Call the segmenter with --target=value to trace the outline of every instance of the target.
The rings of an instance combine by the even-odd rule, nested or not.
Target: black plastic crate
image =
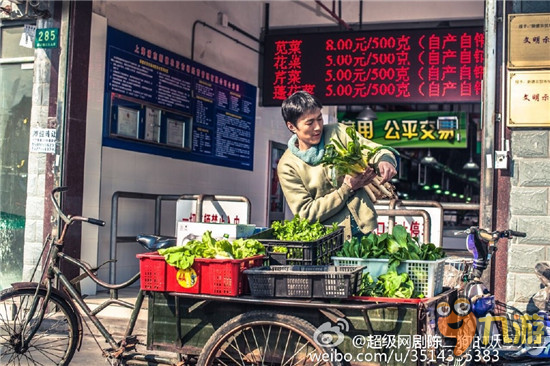
[[[271,257],[270,264],[273,265],[283,264],[290,265],[324,265],[331,264],[331,257],[341,250],[344,240],[344,228],[340,226],[337,230],[315,241],[308,242],[302,241],[292,241],[278,240],[274,235],[272,228],[251,236],[249,238],[258,240],[266,247],[266,253]],[[286,259],[286,263],[280,259],[280,253],[274,253],[273,247],[283,247],[287,248]],[[271,258],[273,253],[278,259]]]
[[[248,269],[243,272],[247,275],[252,297],[287,297],[310,298],[346,298],[355,294],[357,291],[361,281],[363,266],[338,266],[323,265],[319,266],[267,266]]]

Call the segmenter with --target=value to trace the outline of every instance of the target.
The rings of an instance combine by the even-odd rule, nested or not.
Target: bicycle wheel
[[[36,289],[31,288],[23,289],[9,288],[0,292],[0,365],[69,365],[77,346],[78,336],[78,320],[71,306],[57,294],[52,293],[46,308],[43,320],[38,325],[37,310],[24,331],[22,328],[35,295]],[[25,335],[30,333],[36,326],[37,328],[27,347],[23,347],[21,340]],[[38,309],[44,304],[46,292],[42,288],[38,293]]]
[[[271,366],[282,365],[291,366],[295,365],[306,366],[320,365],[327,366],[337,366],[341,363],[330,361],[335,351],[333,347],[324,347],[319,345],[314,338],[315,328],[309,323],[299,318],[293,316],[264,311],[253,311],[235,317],[227,322],[214,333],[206,343],[199,357],[197,364],[203,366],[256,365]]]

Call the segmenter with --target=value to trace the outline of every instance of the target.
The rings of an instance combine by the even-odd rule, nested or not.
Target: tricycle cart
[[[149,349],[180,353],[188,364],[209,365],[436,365],[452,364],[452,348],[445,348],[437,326],[437,305],[442,304],[453,304],[457,290],[450,289],[432,298],[410,300],[353,298],[334,300],[306,300],[275,298],[257,298],[247,295],[235,297],[169,292],[148,292],[149,305],[147,345]]]
[[[185,364],[212,365],[349,365],[363,366],[384,365],[437,365],[452,364],[452,346],[446,348],[437,324],[438,306],[449,308],[456,298],[456,289],[445,290],[432,284],[443,278],[443,274],[435,271],[422,271],[433,286],[418,282],[424,299],[403,299],[352,297],[360,285],[362,270],[372,271],[373,264],[330,265],[343,242],[343,228],[338,229],[312,242],[274,240],[272,231],[268,230],[252,237],[263,243],[270,258],[278,245],[286,248],[285,265],[273,265],[262,267],[262,259],[255,258],[227,261],[198,260],[190,269],[178,270],[166,264],[163,257],[155,253],[140,255],[142,289],[149,290],[147,345],[149,349],[180,353]],[[419,263],[405,264],[405,272],[415,272]],[[444,269],[443,261],[434,261],[429,267]],[[233,291],[222,290],[231,287]]]
[[[247,294],[249,277],[241,275],[252,268],[262,268],[263,256],[218,260],[214,263],[196,259],[192,267],[172,275],[164,260],[157,260],[158,255],[144,257],[145,269],[125,282],[118,284],[105,283],[97,275],[98,269],[64,252],[64,239],[68,229],[74,222],[85,222],[101,226],[105,224],[102,220],[87,217],[66,215],[61,210],[55,193],[65,192],[64,186],[52,190],[52,202],[64,224],[59,232],[55,229],[45,240],[41,258],[47,258],[43,269],[39,260],[29,282],[16,283],[0,292],[0,365],[69,365],[82,340],[85,329],[93,326],[105,340],[104,346],[95,340],[110,364],[133,365],[260,365],[264,366],[301,365],[432,365],[452,363],[452,348],[445,348],[439,333],[437,316],[442,308],[447,311],[457,295],[454,288],[421,300],[410,300],[353,298],[350,283],[345,281],[333,288],[329,279],[340,276],[331,272],[326,276],[321,300],[318,281],[311,287],[316,296],[297,298],[288,291],[280,297],[255,297]],[[123,339],[118,342],[97,315],[110,304],[119,304],[133,309]],[[140,342],[133,332],[145,295],[148,299],[147,349],[176,352],[178,359],[137,352],[134,347]],[[111,292],[112,297],[92,310],[74,284],[86,276]],[[141,277],[141,287],[134,305],[118,299],[117,291],[135,283]],[[71,280],[62,272],[61,260],[76,266],[84,273]],[[140,238],[139,242],[151,252],[163,247],[164,240]],[[332,255],[328,243],[317,254]],[[305,255],[307,247],[294,251]],[[345,282],[348,293],[339,292]]]

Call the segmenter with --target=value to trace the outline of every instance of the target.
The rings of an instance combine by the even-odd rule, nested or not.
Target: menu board
[[[273,31],[265,35],[265,49],[263,58],[262,105],[267,106],[279,105],[289,95],[298,90],[306,90],[315,95],[326,105],[412,103],[445,103],[480,102],[481,96],[484,59],[484,35],[482,27],[452,28],[314,33],[293,32],[286,30],[284,34]]]
[[[107,34],[107,45],[104,135],[103,144],[107,146],[249,170],[253,170],[253,162],[256,96],[256,87],[138,38],[109,27]]]

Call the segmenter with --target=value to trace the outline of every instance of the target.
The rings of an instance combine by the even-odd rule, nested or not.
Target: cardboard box
[[[190,240],[194,239],[201,240],[203,234],[207,231],[211,231],[213,238],[220,239],[227,235],[228,235],[230,240],[251,236],[255,230],[255,225],[243,224],[231,224],[213,223],[191,222],[184,221],[178,222],[177,231],[177,245],[184,245]]]

